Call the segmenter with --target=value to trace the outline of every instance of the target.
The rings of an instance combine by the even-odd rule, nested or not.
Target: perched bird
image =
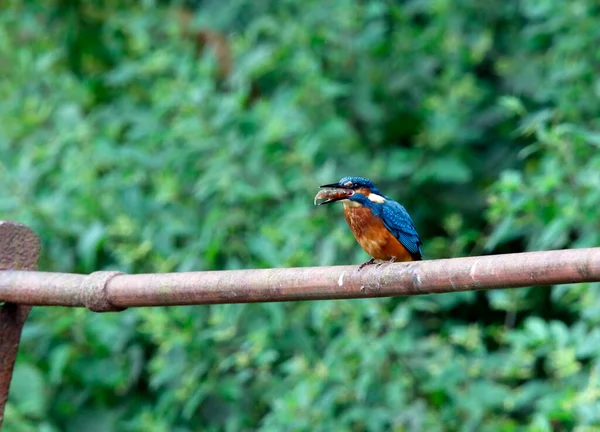
[[[422,259],[421,247],[422,243],[411,218],[405,208],[397,202],[382,194],[369,179],[361,177],[353,177],[349,176],[342,178],[339,182],[320,186],[322,190],[315,196],[315,204],[321,205],[339,201],[343,203],[345,217],[358,243],[372,258],[360,266],[359,270],[365,266],[380,261],[413,261]]]

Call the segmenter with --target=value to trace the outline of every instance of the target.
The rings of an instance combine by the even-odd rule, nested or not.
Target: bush
[[[176,2],[11,2],[0,17],[0,98],[0,182],[8,192],[0,197],[0,215],[29,224],[44,240],[43,270],[81,272],[112,268],[134,273],[360,263],[367,259],[350,234],[339,209],[311,206],[318,185],[348,175],[366,175],[409,209],[424,240],[426,258],[596,245],[598,241],[599,167],[597,51],[599,9],[592,0],[507,3],[473,1],[387,2],[239,1],[201,2],[190,10]],[[407,298],[139,309],[104,315],[58,308],[35,308],[24,332],[5,423],[7,431],[110,430],[178,431],[199,430],[516,430],[545,431],[597,426],[598,294],[584,285]]]

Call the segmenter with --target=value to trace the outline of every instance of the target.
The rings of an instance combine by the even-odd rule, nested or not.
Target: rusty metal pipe
[[[127,275],[114,272],[98,272],[87,275],[18,271],[0,271],[0,301],[32,305],[42,305],[86,307],[96,311],[108,311],[121,310],[128,307],[261,302],[360,298],[428,294],[461,291],[600,281],[600,248],[589,248],[460,258],[369,266],[358,272],[356,266],[268,269]]]

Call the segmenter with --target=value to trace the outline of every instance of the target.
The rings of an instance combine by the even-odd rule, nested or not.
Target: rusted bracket
[[[1,430],[4,417],[4,411],[7,400],[13,370],[17,354],[22,328],[32,307],[10,303],[0,304],[0,428]],[[40,249],[40,242],[37,236],[25,225],[7,221],[0,221],[0,270],[36,270]]]

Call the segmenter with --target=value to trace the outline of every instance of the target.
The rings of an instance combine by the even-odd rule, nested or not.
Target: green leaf
[[[37,368],[30,364],[16,364],[11,381],[10,397],[12,402],[15,403],[20,413],[40,419],[46,417],[49,400],[48,389],[42,372]]]

